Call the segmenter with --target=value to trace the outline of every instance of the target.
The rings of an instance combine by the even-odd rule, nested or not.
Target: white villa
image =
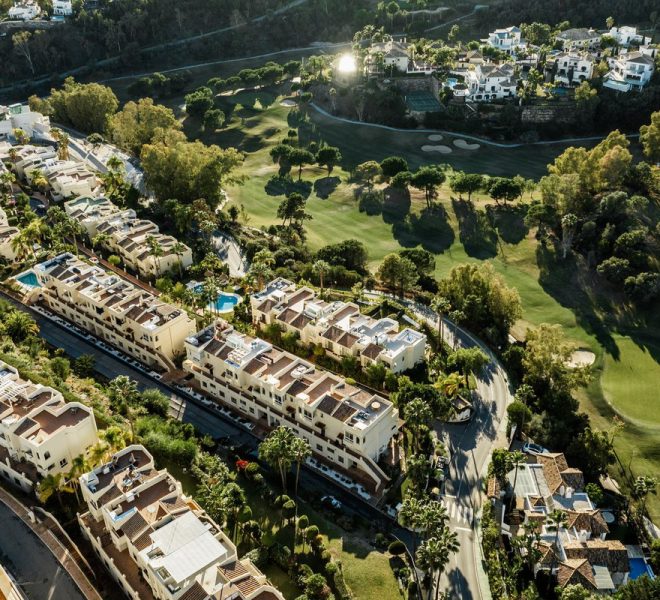
[[[515,67],[510,63],[496,64],[487,63],[485,64],[477,64],[474,69],[470,69],[465,72],[465,83],[467,87],[467,95],[470,100],[477,102],[488,101],[507,98],[513,98],[517,96],[517,85],[518,81],[515,72]]]
[[[560,32],[557,36],[557,41],[565,51],[574,50],[594,50],[600,46],[601,34],[593,29],[579,28],[573,28]]]
[[[590,52],[571,50],[571,51],[558,53],[547,62],[552,63],[554,67],[554,83],[558,85],[567,86],[576,86],[585,81],[592,80],[595,62],[595,57]]]
[[[401,41],[389,40],[389,41],[372,44],[365,59],[365,67],[368,73],[380,73],[386,68],[390,67],[394,68],[403,73],[408,71],[410,60],[409,46],[405,41]]]
[[[54,389],[22,379],[15,368],[0,361],[0,475],[27,493],[32,492],[41,479],[50,474],[66,473],[71,470],[73,460],[80,455],[85,455],[89,448],[99,442],[93,410],[77,402],[66,403],[60,392]]]
[[[15,227],[0,223],[0,256],[10,263],[14,262],[19,257],[13,247],[13,240],[20,234],[20,230]]]
[[[306,287],[298,288],[290,281],[279,278],[268,284],[264,290],[251,296],[253,322],[258,326],[276,323],[286,332],[296,333],[303,344],[315,344],[323,347],[328,355],[338,360],[349,355],[359,359],[361,366],[365,367],[376,362],[381,362],[394,373],[400,373],[422,362],[425,357],[426,335],[407,327],[400,331],[398,322],[390,318],[376,319],[361,314],[357,304],[338,301],[326,302],[316,297],[315,291]]]
[[[53,15],[61,17],[71,16],[73,13],[72,3],[71,0],[53,0]]]
[[[640,90],[649,83],[653,75],[655,67],[655,62],[653,57],[646,53],[639,51],[633,51],[620,54],[613,58],[608,60],[610,70],[605,77],[603,86],[618,91],[627,92]]]
[[[36,135],[46,135],[50,130],[50,124],[49,117],[45,116],[40,113],[31,111],[28,105],[18,104],[14,104],[7,106],[0,105],[0,140],[5,139],[12,135],[13,129],[22,129],[30,137]]]
[[[160,233],[158,226],[151,221],[137,218],[135,211],[131,209],[121,210],[106,198],[98,197],[80,197],[66,203],[64,207],[67,214],[79,222],[91,240],[99,234],[103,240],[102,245],[110,252],[119,256],[125,265],[145,277],[156,276],[174,269],[185,269],[193,263],[192,251],[187,245],[178,246],[178,240],[171,236]],[[152,243],[157,245],[160,250],[157,255],[152,252]]]
[[[644,36],[638,33],[636,27],[626,26],[622,26],[620,27],[612,27],[607,34],[614,39],[619,46],[627,47],[631,45],[637,46],[646,45],[651,43],[651,37]]]
[[[31,20],[37,17],[41,14],[41,9],[36,0],[22,0],[15,3],[8,11],[8,18],[11,20],[22,20],[26,21]]]
[[[400,423],[397,408],[386,398],[361,388],[294,355],[276,348],[266,341],[239,333],[229,323],[219,320],[215,324],[186,339],[187,358],[182,367],[191,375],[190,382],[220,405],[239,412],[257,425],[257,431],[264,432],[282,425],[291,428],[295,434],[308,440],[317,462],[329,466],[362,486],[365,492],[381,495],[389,479],[377,463],[382,456],[387,454],[399,432]]]
[[[527,42],[521,39],[521,30],[515,26],[502,29],[497,29],[493,32],[489,33],[489,37],[483,41],[489,46],[496,49],[511,55],[515,54],[518,49],[527,47]]]
[[[192,498],[183,494],[181,484],[165,470],[156,470],[152,456],[143,446],[131,445],[118,452],[105,464],[81,476],[80,485],[87,512],[78,515],[78,521],[84,535],[129,599],[136,600],[209,600],[213,599],[240,600],[284,600],[280,593],[248,558],[239,559],[235,545],[221,529]]]

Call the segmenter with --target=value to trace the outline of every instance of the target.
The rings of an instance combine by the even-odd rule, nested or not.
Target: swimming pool
[[[643,558],[629,558],[629,565],[630,569],[629,578],[632,580],[636,579],[644,575],[646,575],[652,579],[656,578],[655,577],[650,567]]]
[[[221,292],[214,302],[209,303],[208,307],[220,313],[231,312],[241,300],[240,296],[236,294],[224,292]],[[199,283],[194,285],[193,290],[196,293],[202,293],[204,288],[203,284]]]
[[[29,288],[34,288],[41,287],[36,275],[33,271],[27,271],[15,277],[16,281],[25,286]]]
[[[459,81],[455,78],[449,77],[451,78],[447,78],[446,83],[447,87],[454,88],[458,82]]]

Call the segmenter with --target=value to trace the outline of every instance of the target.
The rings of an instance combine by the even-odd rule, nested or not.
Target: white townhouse
[[[371,494],[381,495],[389,479],[377,463],[388,451],[398,435],[400,424],[397,410],[389,400],[375,393],[348,383],[344,378],[326,371],[303,359],[274,347],[266,341],[240,333],[226,322],[219,320],[215,324],[186,339],[186,358],[183,367],[192,377],[190,382],[220,405],[239,412],[259,426],[260,432],[282,426],[290,427],[296,435],[308,440],[316,460],[347,476]]]
[[[655,59],[647,54],[639,51],[621,53],[618,56],[608,60],[610,71],[606,74],[603,86],[611,89],[624,92],[636,91],[640,90],[651,81],[655,68]]]
[[[152,368],[169,371],[176,369],[175,358],[184,352],[184,340],[195,331],[195,325],[184,310],[164,302],[149,292],[97,266],[86,263],[68,252],[34,266],[34,270],[39,284],[32,289],[30,301],[41,302],[49,309]]]
[[[411,61],[409,45],[404,41],[387,40],[389,41],[376,43],[372,44],[368,51],[365,61],[365,66],[368,73],[378,73],[389,67],[394,68],[403,73],[407,72]]]
[[[110,573],[131,600],[283,600],[282,595],[248,558],[239,559],[236,547],[215,521],[190,497],[183,493],[181,484],[165,470],[157,470],[149,453],[142,445],[131,445],[114,454],[109,461],[80,477],[80,488],[88,511],[77,516],[83,533]]]
[[[548,59],[549,67],[551,64],[554,84],[568,87],[572,86],[576,86],[585,81],[592,80],[595,62],[595,58],[590,52],[583,51],[572,50],[567,52],[561,52]]]
[[[347,356],[358,358],[363,368],[378,361],[395,373],[401,373],[424,361],[426,346],[426,335],[406,327],[400,331],[398,322],[390,318],[374,319],[361,313],[357,304],[340,301],[326,302],[317,297],[315,291],[308,287],[298,288],[286,279],[278,278],[267,285],[263,291],[253,294],[251,301],[253,322],[259,327],[274,323],[278,324],[286,332],[296,333],[303,344],[313,344],[323,347],[328,355],[337,360]]]
[[[572,50],[595,50],[600,46],[601,34],[593,29],[581,28],[571,28],[557,34],[556,40],[565,51]]]
[[[501,29],[497,29],[493,32],[489,33],[489,37],[483,41],[489,46],[496,49],[511,55],[515,54],[518,49],[524,48],[528,47],[526,41],[521,39],[521,30],[516,26],[513,26]]]
[[[24,105],[19,103],[6,106],[0,105],[0,140],[5,139],[12,135],[14,129],[21,129],[30,137],[47,135],[50,131],[50,124],[49,117],[45,116],[40,113],[31,111],[28,105]]]
[[[67,473],[71,470],[73,459],[85,453],[99,441],[93,410],[78,402],[66,403],[60,392],[49,387],[22,379],[15,368],[0,361],[0,475],[28,493],[34,490],[41,479],[50,474]]]
[[[193,262],[192,251],[186,244],[179,245],[178,240],[171,236],[160,233],[158,226],[150,220],[138,219],[134,209],[121,210],[106,198],[90,197],[80,197],[65,203],[64,208],[66,213],[80,223],[90,240],[100,234],[103,246],[110,252],[119,256],[125,265],[145,277],[157,276],[170,270],[187,268]],[[154,254],[151,243],[156,245],[159,250]]]
[[[638,33],[636,27],[626,26],[622,26],[620,27],[612,27],[607,35],[613,38],[619,46],[627,47],[632,45],[637,46],[646,45],[651,43],[651,37],[644,36]]]
[[[7,262],[11,263],[17,260],[18,256],[13,244],[14,239],[19,236],[20,232],[18,228],[5,224],[0,224],[0,257],[4,258]]]
[[[517,96],[517,86],[518,80],[515,74],[515,67],[511,64],[507,63],[499,64],[488,64],[476,65],[474,69],[468,70],[465,74],[465,83],[468,89],[467,93],[470,100],[477,102],[489,101],[508,98],[513,98]]]
[[[9,164],[20,178],[25,178],[27,169],[28,172],[49,160],[56,160],[57,156],[56,150],[50,146],[35,146],[31,145],[17,146],[7,144],[2,146],[0,153],[0,160]]]

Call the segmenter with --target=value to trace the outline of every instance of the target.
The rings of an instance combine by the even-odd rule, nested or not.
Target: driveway
[[[20,588],[29,600],[85,600],[78,588],[50,551],[18,516],[13,513],[6,505],[0,502],[0,562],[14,578]]]

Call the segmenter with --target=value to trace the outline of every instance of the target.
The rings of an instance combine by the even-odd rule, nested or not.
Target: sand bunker
[[[285,99],[280,102],[281,106],[290,107],[296,106],[296,101],[291,99]]]
[[[427,152],[438,152],[442,154],[448,154],[452,152],[452,150],[450,147],[443,145],[423,145],[421,148],[422,151]]]
[[[472,144],[463,139],[458,139],[453,141],[453,144],[457,147],[461,149],[470,150],[476,150],[480,148],[480,144],[474,143]]]
[[[585,350],[575,350],[571,356],[569,363],[569,367],[582,367],[592,365],[595,361],[595,355],[593,352]]]
[[[432,134],[428,136],[428,139],[431,141],[439,141],[443,140],[443,135],[439,134]]]

